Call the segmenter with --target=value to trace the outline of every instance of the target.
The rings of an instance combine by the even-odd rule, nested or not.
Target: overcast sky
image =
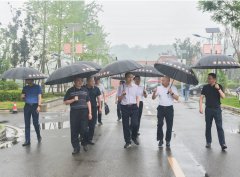
[[[197,1],[182,1],[178,0],[174,1],[167,0],[163,1],[138,1],[96,1],[103,5],[104,12],[99,15],[100,22],[105,27],[105,31],[109,33],[108,40],[113,45],[126,43],[131,46],[139,45],[145,47],[150,44],[172,44],[175,38],[179,38],[192,37],[193,32],[194,33],[206,36],[205,29],[207,27],[217,27],[221,26],[212,21],[209,14],[204,14],[197,9]],[[7,1],[4,2],[0,1],[0,21],[4,23],[8,22],[10,18],[10,13],[7,5]],[[16,2],[11,2],[16,6],[21,6],[23,2]]]

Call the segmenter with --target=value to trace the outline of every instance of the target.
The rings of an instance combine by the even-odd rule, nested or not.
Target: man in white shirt
[[[101,93],[100,97],[101,101],[101,110],[102,108],[104,103],[106,103],[106,98],[105,89],[103,84],[101,84],[100,79],[101,78],[95,78],[95,87],[96,85],[99,89]],[[98,112],[98,121],[99,125],[102,125],[102,112]]]
[[[135,83],[138,87],[139,103],[139,107],[138,120],[138,135],[140,135],[139,131],[140,127],[140,123],[142,114],[143,106],[143,97],[146,98],[147,98],[147,94],[145,89],[144,87],[140,85],[141,80],[140,76],[136,75],[134,78],[134,81]]]
[[[166,139],[166,147],[169,148],[170,148],[170,144],[172,132],[173,123],[174,111],[173,106],[174,100],[178,100],[179,98],[178,92],[176,87],[172,85],[171,87],[170,84],[170,78],[166,76],[165,75],[162,79],[162,85],[157,87],[154,91],[152,97],[153,101],[156,97],[159,97],[159,105],[157,109],[158,112],[157,113],[158,122],[157,129],[157,141],[159,141],[158,147],[163,147],[163,135],[164,137],[163,130],[164,119],[165,117],[167,127],[165,141]]]
[[[139,142],[137,140],[138,116],[139,98],[138,91],[138,86],[133,83],[132,84],[133,79],[133,75],[130,73],[126,73],[125,76],[126,83],[122,85],[122,86],[118,91],[118,100],[121,101],[121,105],[122,119],[124,138],[126,143],[124,147],[125,148],[127,148],[131,147],[131,139],[137,145],[139,145]]]
[[[121,102],[122,101],[118,100],[118,95],[117,93],[116,96],[115,102],[117,105],[117,111],[118,121],[120,121],[122,117],[121,108]],[[126,82],[123,80],[122,79],[119,83],[119,87],[118,87],[117,92],[118,94],[119,89],[121,89],[122,85]]]

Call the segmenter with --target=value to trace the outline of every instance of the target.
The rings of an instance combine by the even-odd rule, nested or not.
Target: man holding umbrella
[[[96,123],[97,119],[97,112],[100,113],[102,113],[101,98],[101,93],[99,88],[95,86],[95,84],[94,77],[88,77],[87,79],[87,83],[86,87],[89,93],[91,105],[92,115],[92,120],[89,120],[88,125],[89,130],[88,130],[87,134],[88,138],[88,144],[93,145],[94,145],[93,139],[95,128]]]
[[[205,132],[206,140],[206,148],[211,148],[211,144],[212,140],[211,132],[212,122],[214,118],[216,124],[218,135],[219,142],[222,149],[224,151],[227,147],[225,143],[224,131],[222,127],[222,115],[220,98],[225,98],[225,95],[222,86],[216,82],[216,75],[215,73],[211,73],[209,74],[208,75],[208,84],[203,87],[200,98],[199,105],[199,111],[202,115],[203,113],[203,99],[205,96],[206,100],[205,114],[206,128]]]
[[[121,101],[121,105],[122,119],[124,138],[126,143],[124,147],[125,148],[130,148],[131,146],[131,139],[136,145],[140,145],[137,139],[138,127],[138,113],[139,101],[138,86],[133,83],[132,84],[133,79],[133,75],[131,73],[127,72],[125,76],[126,83],[122,85],[122,86],[118,91],[118,100]]]
[[[141,79],[139,75],[137,75],[134,77],[134,81],[135,83],[138,87],[139,101],[140,99],[139,106],[138,121],[138,126],[137,131],[138,129],[138,135],[140,135],[139,131],[140,127],[140,123],[142,114],[143,106],[143,97],[146,98],[147,98],[147,94],[144,87],[140,85]]]
[[[178,94],[177,89],[176,87],[172,85],[171,87],[170,82],[170,78],[166,76],[165,75],[162,79],[162,85],[157,87],[153,92],[152,98],[153,100],[157,97],[159,97],[159,105],[157,109],[157,116],[158,120],[157,129],[157,141],[159,141],[159,143],[158,145],[160,148],[163,147],[163,135],[164,137],[163,130],[164,119],[165,117],[167,127],[165,141],[166,139],[166,147],[170,148],[170,144],[172,133],[173,122],[174,114],[174,110],[173,106],[174,100],[178,100],[179,98]]]
[[[40,134],[39,115],[41,105],[42,97],[42,91],[40,86],[35,84],[33,79],[27,79],[25,80],[27,85],[24,87],[23,88],[21,98],[25,101],[24,112],[25,132],[25,141],[23,145],[21,146],[28,146],[31,144],[30,137],[30,128],[31,118],[32,116],[33,122],[33,123],[39,144],[41,142],[42,138]]]
[[[70,118],[71,138],[71,142],[74,149],[72,153],[74,155],[78,154],[80,152],[79,135],[80,133],[82,141],[83,148],[84,146],[84,151],[87,151],[87,138],[85,132],[87,131],[88,121],[92,119],[92,113],[90,99],[88,91],[85,87],[82,87],[83,83],[83,79],[78,77],[74,79],[74,86],[67,90],[67,91],[64,97],[64,102],[66,105],[70,105],[71,108],[70,113]]]

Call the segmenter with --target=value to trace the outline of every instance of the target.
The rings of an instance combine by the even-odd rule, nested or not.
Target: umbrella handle
[[[170,88],[171,88],[175,79],[175,77],[177,73],[176,71],[174,74],[174,77],[171,79],[173,79],[171,83]],[[170,92],[166,93],[169,94],[169,93]]]
[[[173,83],[175,80],[173,78],[173,81],[171,82],[170,89],[172,87]],[[170,92],[166,93],[169,94],[169,93]]]

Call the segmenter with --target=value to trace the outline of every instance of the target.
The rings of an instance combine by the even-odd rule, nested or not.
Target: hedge
[[[0,81],[0,90],[18,90],[19,87],[18,84],[13,81]]]
[[[21,90],[0,90],[0,99],[1,103],[3,101],[22,101],[21,96]],[[43,98],[49,98],[58,96],[61,97],[65,95],[62,93],[54,93],[56,94],[48,93],[44,93],[43,96]]]
[[[21,90],[0,90],[0,101],[21,101]]]

